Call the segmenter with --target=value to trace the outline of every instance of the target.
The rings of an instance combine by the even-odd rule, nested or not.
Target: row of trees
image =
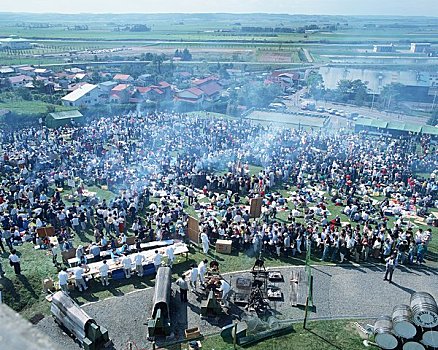
[[[308,92],[315,100],[326,100],[345,103],[351,103],[359,106],[370,105],[376,97],[370,94],[367,86],[368,82],[364,82],[361,80],[349,80],[343,79],[338,82],[336,89],[329,89],[325,88],[323,79],[321,75],[315,72],[311,72],[308,76],[307,80]],[[398,106],[403,94],[404,85],[397,83],[392,83],[384,86],[377,99],[375,102],[378,107],[384,109],[391,109]]]

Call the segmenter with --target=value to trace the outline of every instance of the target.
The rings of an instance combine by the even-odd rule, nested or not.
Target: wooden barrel
[[[416,335],[417,331],[415,326],[412,321],[412,313],[409,305],[398,305],[394,307],[392,315],[393,331],[399,336],[406,339],[411,339]]]
[[[409,341],[404,344],[402,349],[405,350],[425,350],[425,348],[421,343],[413,341]]]
[[[413,320],[415,324],[421,327],[426,328],[433,328],[438,326],[438,307],[436,302],[432,295],[428,293],[422,292],[415,292],[411,297],[410,304],[413,316]]]
[[[391,350],[396,348],[398,345],[398,340],[392,332],[393,324],[392,326],[392,321],[391,317],[387,316],[382,316],[376,320],[374,324],[374,330],[375,342],[383,349]]]
[[[431,330],[423,333],[422,342],[425,345],[429,347],[434,349],[438,349],[438,330]]]

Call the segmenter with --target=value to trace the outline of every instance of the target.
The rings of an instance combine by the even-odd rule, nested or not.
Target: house
[[[118,83],[113,81],[108,81],[100,83],[98,85],[102,92],[107,93],[109,93],[114,87],[118,85]]]
[[[36,68],[35,70],[34,68],[34,73],[39,76],[44,77],[49,77],[53,75],[53,72],[49,69],[40,68]]]
[[[219,79],[216,75],[212,75],[205,78],[200,79],[198,78],[194,79],[192,82],[193,85],[199,87],[211,81],[218,81]]]
[[[83,73],[86,72],[82,69],[77,67],[72,67],[74,68],[69,68],[65,69],[65,71],[66,73],[74,75],[75,74]]]
[[[30,76],[35,76],[35,68],[34,68],[30,66],[20,66],[15,68],[17,73]]]
[[[145,86],[149,84],[154,82],[154,78],[152,74],[142,74],[137,78],[137,82],[138,82]]]
[[[71,110],[73,111],[68,111],[52,113],[49,113],[46,119],[46,125],[49,127],[54,128],[62,126],[68,124],[72,122],[77,123],[79,123],[83,121],[83,115],[77,110]]]
[[[410,50],[413,53],[428,53],[431,49],[431,43],[411,43]]]
[[[193,88],[186,89],[176,93],[175,97],[175,101],[189,103],[194,105],[196,104],[200,104],[203,102],[204,98],[204,91],[196,87],[191,87]]]
[[[17,88],[24,87],[27,83],[32,82],[33,82],[33,78],[26,75],[20,75],[16,76],[10,77],[8,79],[12,87],[13,88]]]
[[[124,83],[126,83],[134,81],[134,78],[132,76],[123,74],[116,74],[113,78],[113,80]]]
[[[210,80],[197,87],[198,88],[204,93],[206,99],[209,99],[211,102],[220,98],[220,94],[222,91],[222,86],[217,82],[213,80]]]
[[[127,84],[119,84],[112,88],[109,94],[110,96],[110,102],[115,103],[127,103],[129,100],[131,93],[131,86]]]
[[[92,106],[98,104],[100,101],[100,90],[97,85],[89,84],[84,84],[67,95],[61,98],[63,105],[68,106],[74,106],[78,107],[87,106]]]
[[[0,68],[0,77],[4,77],[9,76],[15,73],[15,70],[11,67],[7,66],[3,66],[1,67]]]
[[[388,45],[373,45],[373,52],[378,53],[386,53],[395,52],[395,46],[392,44]]]

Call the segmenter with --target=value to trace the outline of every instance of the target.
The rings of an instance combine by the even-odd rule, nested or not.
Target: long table
[[[94,263],[87,264],[89,270],[83,273],[83,277],[90,277],[94,278],[96,277],[100,277],[99,269],[103,264],[102,260]],[[188,254],[189,250],[185,243],[174,243],[176,244],[169,245],[174,248],[174,254],[175,256],[184,254]],[[139,253],[145,257],[145,261],[142,265],[147,265],[153,263],[153,259],[155,255],[155,250],[147,250]],[[109,267],[109,272],[123,268],[123,266],[120,259],[115,260],[111,259],[107,259],[107,264]],[[135,265],[134,258],[138,253],[127,254],[132,260],[131,270],[135,270]],[[165,258],[167,255],[165,251],[170,246],[164,246],[166,247],[158,248],[159,251]],[[74,268],[69,268],[67,272],[73,272]],[[75,275],[70,275],[69,279],[73,280]]]
[[[164,240],[160,241],[154,241],[140,244],[140,249],[143,250],[147,250],[160,248],[169,246],[174,244],[174,240]],[[68,260],[68,264],[70,267],[74,267],[78,265],[80,261],[78,258],[74,257],[69,259]],[[100,251],[100,258],[103,259],[109,259],[109,258],[111,254],[111,250],[102,250],[104,251]],[[91,260],[95,257],[91,254],[84,255],[85,256],[87,260]],[[128,245],[129,251],[136,250],[136,246],[134,245]]]

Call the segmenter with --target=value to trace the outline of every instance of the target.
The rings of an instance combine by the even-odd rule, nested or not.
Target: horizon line
[[[261,11],[263,12],[149,12],[151,13],[145,12],[39,12],[17,11],[0,11],[0,14],[21,14],[42,15],[46,14],[63,15],[125,15],[192,15],[206,14],[215,15],[221,14],[226,15],[253,15],[257,14],[270,15],[302,16],[316,16],[333,17],[337,16],[354,17],[360,17],[365,16],[386,18],[391,17],[403,17],[432,18],[438,18],[438,16],[430,15],[410,15],[388,14],[383,15],[381,14],[366,14],[368,13],[360,14],[327,14],[319,13],[309,14],[301,13],[269,12]]]

